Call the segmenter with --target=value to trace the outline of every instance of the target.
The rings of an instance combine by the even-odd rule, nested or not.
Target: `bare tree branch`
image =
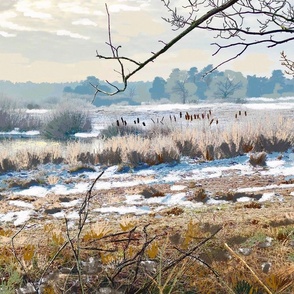
[[[118,89],[115,85],[113,92],[108,92],[104,91],[97,86],[93,86],[96,90],[93,101],[98,93],[106,94],[112,96],[120,92],[125,91],[129,78],[146,66],[148,64],[153,61],[158,57],[163,54],[184,37],[201,24],[208,20],[209,18],[223,10],[224,10],[231,6],[239,0],[230,0],[217,7],[215,7],[210,10],[205,14],[191,23],[188,27],[165,45],[162,49],[154,53],[152,56],[141,63],[129,58],[120,56],[118,51],[120,47],[114,47],[110,38],[108,45],[110,47],[112,52],[112,56],[105,56],[98,54],[97,55],[98,58],[102,59],[117,60],[120,66],[121,71],[120,72],[123,83],[123,87]],[[126,60],[139,65],[135,69],[127,74],[125,74],[125,69],[122,60]],[[108,19],[110,23],[110,21],[110,16],[108,12]],[[110,24],[109,23],[108,27],[110,31]],[[109,85],[113,85],[112,84],[108,82]]]
[[[285,73],[289,75],[293,75],[291,76],[294,77],[294,61],[290,60],[284,52],[283,50],[281,53],[281,60],[280,60],[282,65],[286,67],[289,70],[285,70]]]
[[[91,85],[96,89],[94,100],[98,93],[106,94],[111,96],[124,91],[130,78],[147,65],[163,54],[195,29],[203,30],[214,33],[216,39],[221,40],[226,43],[214,42],[210,44],[217,47],[214,56],[224,50],[239,47],[240,51],[232,57],[228,58],[217,65],[207,74],[223,65],[224,64],[237,58],[241,55],[250,47],[263,44],[270,48],[293,41],[294,25],[294,7],[290,0],[260,0],[256,1],[248,0],[186,0],[186,4],[178,7],[172,7],[172,0],[160,0],[171,17],[163,19],[171,25],[173,30],[182,30],[177,36],[168,42],[158,40],[165,46],[157,52],[152,52],[152,56],[141,62],[125,56],[121,56],[119,50],[122,46],[114,46],[111,35],[110,15],[106,4],[108,23],[108,42],[106,43],[110,48],[111,52],[111,56],[105,56],[97,52],[97,57],[101,59],[118,61],[119,70],[117,71],[120,75],[123,83],[122,87],[117,86],[106,80],[107,84],[112,87],[112,91],[108,92],[103,90],[98,86]],[[135,64],[135,68],[127,74],[125,71],[125,63]],[[287,67],[287,62],[282,60],[284,64],[291,72],[291,68]]]

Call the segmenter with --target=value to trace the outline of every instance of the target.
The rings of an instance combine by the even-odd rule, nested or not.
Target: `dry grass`
[[[293,248],[288,242],[293,239],[293,225],[270,226],[268,219],[278,222],[275,206],[267,210],[244,208],[243,203],[233,207],[227,207],[217,211],[213,208],[201,211],[180,210],[180,213],[170,213],[171,209],[163,211],[160,218],[155,218],[151,215],[131,218],[121,217],[106,221],[92,221],[87,224],[81,237],[83,276],[86,293],[96,290],[116,289],[120,293],[133,293],[134,289],[138,290],[150,284],[142,293],[267,293],[262,284],[273,293],[290,294],[294,292],[294,268],[289,256]],[[65,226],[57,220],[48,224],[41,224],[34,230],[24,230],[15,240],[16,253],[25,266],[27,278],[37,282],[43,270],[54,255],[67,240]],[[56,293],[62,293],[64,288],[74,292],[73,283],[77,281],[77,274],[74,270],[74,257],[68,245],[53,262],[42,283]],[[10,245],[7,241],[0,259],[0,270],[6,270],[9,264],[22,274],[14,260]],[[181,256],[220,228],[221,231],[187,258],[180,260]],[[0,229],[0,238],[9,240],[18,229]],[[139,262],[126,262],[139,254],[147,240],[153,240],[144,250]],[[269,247],[260,246],[268,236],[273,239]],[[240,248],[250,249],[250,254],[242,254]],[[265,272],[264,265],[269,263],[269,270]],[[225,243],[234,251],[234,254],[227,249]],[[136,281],[132,280],[137,269]],[[169,268],[173,261],[177,261],[174,266]],[[8,280],[10,276],[7,274],[4,279]],[[124,292],[127,288],[131,292]],[[245,292],[246,286],[250,289]]]
[[[90,143],[72,142],[62,143],[29,141],[13,143],[12,141],[4,141],[0,143],[1,152],[0,157],[0,173],[10,170],[31,169],[42,163],[58,163],[75,164],[79,162],[87,164],[116,165],[126,165],[133,167],[143,164],[153,165],[168,162],[178,162],[181,156],[186,156],[203,160],[211,160],[232,157],[253,151],[260,152],[284,152],[294,145],[294,122],[289,118],[278,117],[265,115],[257,118],[244,117],[236,121],[229,121],[224,124],[210,124],[209,120],[173,122],[168,122],[164,124],[155,124],[142,135],[131,134],[123,136],[115,136],[108,139],[95,139]]]

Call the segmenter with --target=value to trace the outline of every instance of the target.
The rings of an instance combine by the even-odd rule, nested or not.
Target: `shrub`
[[[257,152],[259,153],[254,153],[250,154],[250,156],[249,163],[253,166],[264,166],[266,165],[266,161],[267,153],[265,152]]]
[[[44,137],[48,139],[65,140],[69,139],[73,134],[80,132],[89,132],[92,128],[91,124],[91,120],[88,114],[82,111],[76,110],[65,110],[61,111],[56,111],[45,125],[41,132]]]
[[[34,109],[40,109],[40,105],[35,103],[28,103],[27,105],[27,109],[31,110]]]
[[[17,128],[19,131],[23,131],[34,130],[40,129],[41,125],[41,123],[40,119],[33,117],[28,114],[21,111],[4,109],[0,109],[0,131],[6,132],[11,131]]]
[[[109,139],[113,137],[121,136],[136,135],[144,135],[145,131],[141,128],[143,127],[135,126],[121,126],[111,125],[104,129],[102,130],[100,134],[102,138]]]

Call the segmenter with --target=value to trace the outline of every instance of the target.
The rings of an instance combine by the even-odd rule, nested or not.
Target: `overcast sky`
[[[95,76],[102,80],[107,79],[111,81],[119,80],[118,74],[113,70],[115,66],[108,62],[96,59],[96,50],[105,55],[109,55],[110,51],[105,43],[108,39],[107,28],[107,17],[104,1],[98,0],[10,0],[0,1],[0,80],[9,80],[15,82],[59,82],[84,80],[88,76]],[[175,35],[169,24],[163,21],[161,16],[169,16],[160,0],[106,0],[111,14],[112,39],[114,45],[122,45],[121,54],[142,61],[161,48],[162,44],[159,40],[167,42]],[[194,65],[199,69],[209,64],[217,64],[223,61],[232,51],[222,53],[211,57],[216,48],[209,45],[216,40],[211,35],[194,31],[166,53],[133,77],[131,81],[140,80],[147,80],[151,81],[157,76],[167,77],[173,68],[188,69]],[[270,49],[261,47],[250,50],[236,61],[223,66],[220,70],[230,69],[248,74],[255,74],[259,76],[270,76],[273,69],[281,69],[279,52],[283,50],[291,54],[290,43],[281,47]]]

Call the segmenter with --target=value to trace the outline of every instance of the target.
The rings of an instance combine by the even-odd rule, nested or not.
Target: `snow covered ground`
[[[192,182],[197,183],[204,179],[214,179],[221,178],[223,182],[230,181],[232,175],[239,177],[254,176],[266,176],[277,177],[282,176],[289,181],[294,178],[294,153],[290,151],[283,154],[283,159],[277,159],[280,154],[274,153],[268,155],[267,166],[256,168],[249,164],[247,155],[241,156],[235,158],[199,163],[183,158],[181,162],[173,165],[165,164],[139,169],[129,172],[119,172],[117,166],[106,168],[101,178],[96,184],[93,192],[122,188],[128,188],[142,185],[147,186],[162,185],[166,184],[170,187],[169,192],[160,197],[152,197],[146,198],[142,193],[130,194],[122,192],[119,203],[97,205],[92,211],[102,214],[116,213],[121,214],[142,214],[159,211],[167,207],[180,206],[191,208],[199,208],[209,205],[219,205],[232,202],[229,200],[219,200],[210,194],[205,201],[188,200],[191,193],[188,183]],[[74,176],[69,174],[62,167],[54,172],[54,176],[59,172],[59,182],[54,185],[34,185],[26,189],[13,188],[4,193],[11,208],[7,213],[0,213],[0,222],[12,222],[15,226],[20,225],[32,218],[41,213],[35,209],[34,202],[40,198],[45,198],[51,195],[70,196],[79,195],[78,199],[65,199],[65,202],[60,201],[59,208],[56,213],[52,213],[53,217],[59,218],[78,219],[78,208],[81,204],[83,198],[93,181],[103,171],[99,166],[95,172],[85,172],[79,173]],[[254,185],[244,188],[237,188],[234,193],[243,193],[262,192],[262,197],[256,202],[273,201],[284,201],[283,196],[275,191],[279,189],[290,189],[294,197],[294,183],[285,184],[279,185],[275,184],[255,187]],[[254,201],[252,197],[242,196],[235,201],[239,202]],[[39,171],[32,171],[28,172],[30,177],[34,178]],[[25,177],[25,172],[18,176]],[[16,172],[13,176],[17,176]],[[71,181],[67,180],[71,177]]]
[[[54,195],[58,195],[58,205],[55,205],[50,216],[57,218],[66,217],[73,220],[78,218],[77,212],[82,200],[95,178],[103,171],[105,172],[94,188],[94,192],[100,191],[105,192],[115,189],[119,195],[117,202],[100,202],[93,208],[93,212],[101,215],[116,214],[138,214],[155,213],[167,207],[182,206],[191,209],[200,209],[209,205],[221,205],[232,201],[223,198],[219,199],[211,192],[204,201],[191,200],[192,189],[189,185],[190,181],[200,186],[204,180],[217,179],[229,184],[232,178],[237,179],[249,177],[260,177],[274,179],[279,177],[284,179],[284,183],[275,183],[256,186],[250,183],[247,187],[237,187],[231,192],[248,194],[258,192],[262,193],[261,197],[254,199],[245,195],[237,198],[236,202],[256,201],[260,203],[267,201],[284,201],[283,195],[276,190],[284,189],[291,192],[288,194],[294,197],[294,154],[292,149],[281,156],[277,153],[268,154],[266,167],[252,167],[248,161],[248,154],[234,158],[204,162],[197,162],[183,157],[178,164],[163,164],[149,167],[145,166],[131,171],[119,171],[116,165],[103,170],[101,166],[96,166],[96,172],[84,171],[76,173],[70,173],[67,166],[50,164],[41,166],[35,170],[15,172],[0,175],[0,181],[2,209],[0,207],[0,223],[12,223],[17,226],[21,225],[30,219],[38,217],[45,212],[37,204],[41,201],[45,201]],[[118,107],[106,108],[98,111],[94,121],[94,131],[87,136],[97,136],[99,130],[123,114],[127,115],[131,119],[143,114],[149,117],[167,114],[172,111],[176,112],[180,110],[210,108],[215,110],[224,109],[233,111],[240,108],[257,110],[261,109],[278,110],[289,110],[289,116],[293,115],[294,97],[286,98],[261,100],[251,99],[247,104],[241,105],[225,103],[221,104],[172,105],[168,104],[162,105],[145,105],[133,107]],[[51,175],[58,179],[55,184],[34,184],[27,188],[8,187],[7,181],[11,179],[35,179],[41,176],[46,179]],[[153,186],[156,185],[164,185],[169,187],[161,197],[146,197],[141,193],[130,193],[131,188]],[[28,135],[39,135],[32,132]]]

